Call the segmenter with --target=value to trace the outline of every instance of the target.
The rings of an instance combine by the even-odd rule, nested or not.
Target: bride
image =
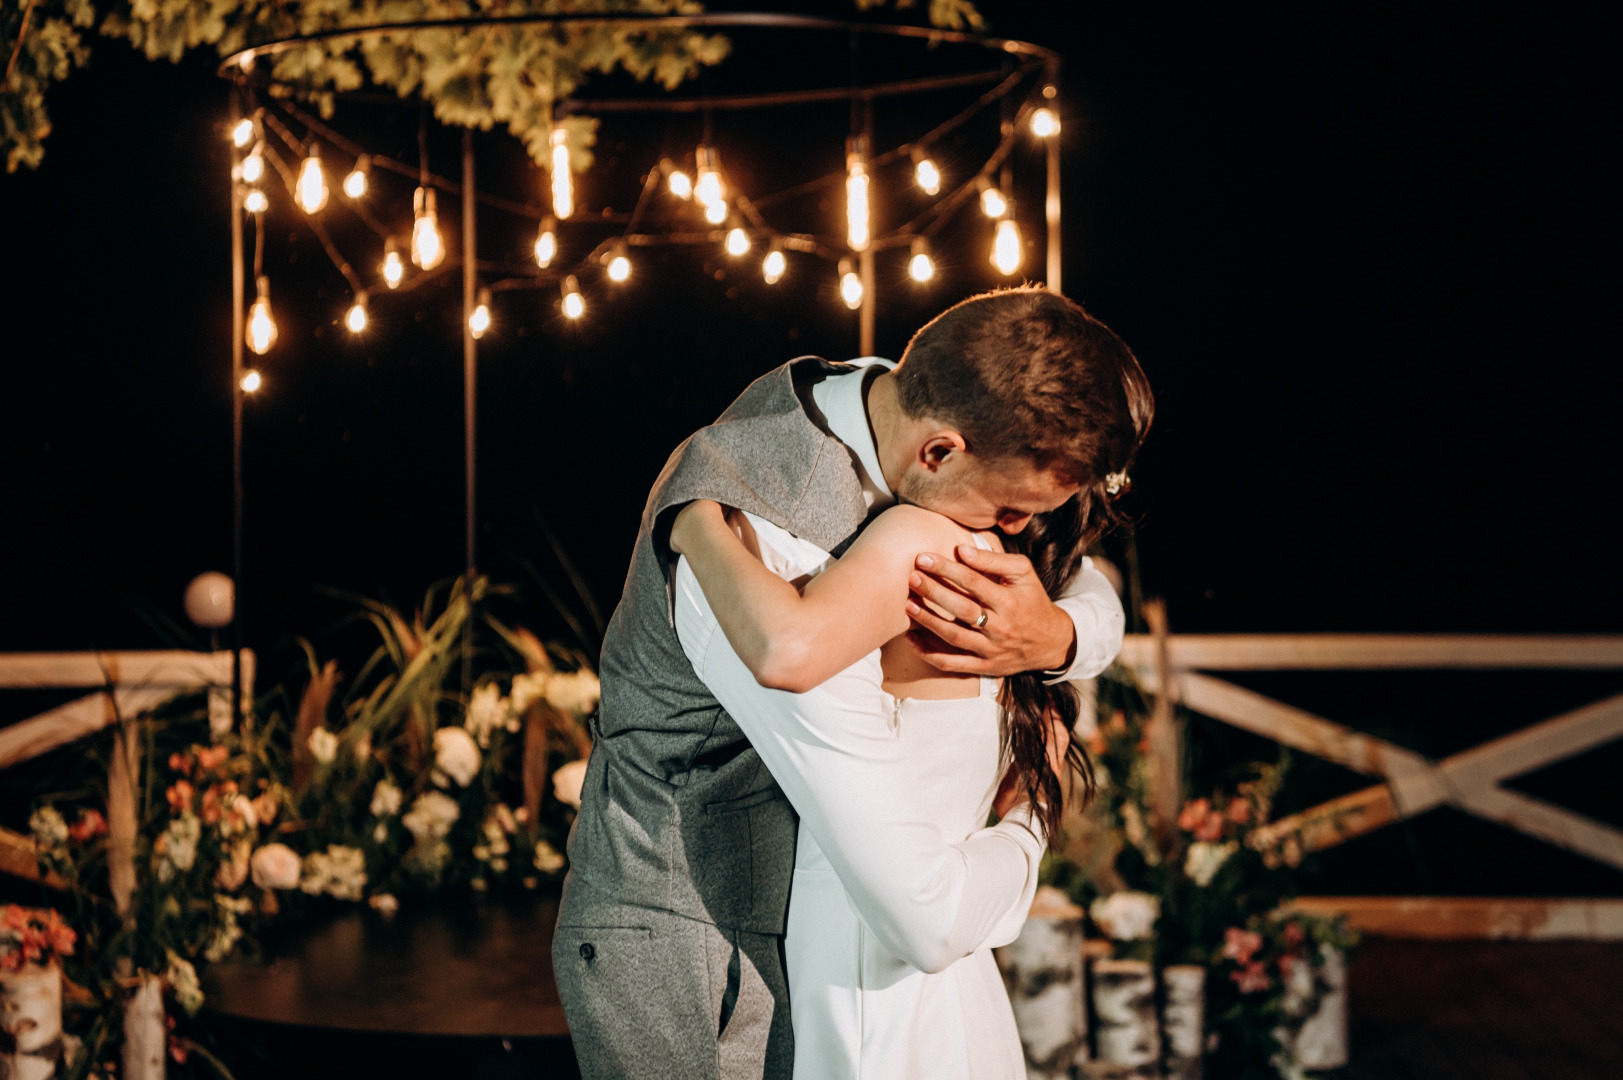
[[[764,686],[807,690],[797,703],[809,717],[846,713],[839,725],[809,725],[820,739],[844,740],[843,750],[876,766],[850,778],[852,785],[881,785],[906,805],[908,849],[853,854],[820,846],[807,804],[834,805],[867,791],[799,793],[787,782],[784,790],[802,813],[785,941],[797,1080],[847,1078],[1005,1080],[1026,1076],[1021,1043],[991,949],[1017,936],[1034,881],[1017,908],[1000,911],[943,894],[947,876],[929,871],[996,814],[1036,844],[1057,829],[1072,772],[1081,776],[1083,798],[1091,792],[1091,769],[1080,747],[1068,739],[1079,705],[1070,684],[1046,685],[1038,672],[998,680],[949,673],[931,666],[909,643],[910,580],[916,555],[970,544],[991,551],[1014,550],[1030,558],[1050,596],[1057,597],[1081,565],[1088,531],[1076,498],[1008,534],[969,530],[942,515],[908,504],[881,513],[837,562],[758,517],[705,501],[690,503],[675,519],[670,547],[681,556],[676,569],[678,635],[698,668],[707,660],[692,612],[708,607],[740,663]],[[954,888],[1008,893],[1007,883],[980,880]],[[887,715],[853,715],[857,702],[881,700]],[[1023,873],[1032,860],[1010,861],[1010,873]]]

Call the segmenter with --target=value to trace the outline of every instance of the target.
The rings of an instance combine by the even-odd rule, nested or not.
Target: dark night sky
[[[1623,632],[1623,575],[1604,521],[1623,479],[1614,418],[1623,372],[1616,346],[1618,74],[1615,31],[1588,7],[1553,5],[1059,5],[984,3],[998,30],[1064,53],[1066,291],[1119,331],[1141,357],[1158,393],[1157,424],[1134,477],[1144,589],[1166,597],[1175,631]],[[137,611],[179,614],[181,589],[197,571],[229,568],[229,266],[224,89],[209,61],[149,65],[104,41],[93,66],[56,90],[45,166],[0,180],[8,286],[0,294],[0,454],[7,465],[0,540],[0,650],[161,645]],[[522,584],[516,607],[543,630],[556,630],[519,560],[561,582],[536,520],[547,520],[605,607],[616,599],[642,497],[667,452],[756,375],[798,353],[852,354],[856,323],[821,287],[771,292],[711,254],[674,253],[642,267],[625,299],[597,298],[585,326],[568,327],[532,293],[507,295],[481,357],[481,539],[492,574]],[[249,644],[265,650],[289,633],[314,634],[340,610],[316,585],[412,600],[461,565],[460,347],[453,287],[377,305],[377,330],[359,347],[334,325],[348,295],[305,229],[272,213],[267,256],[283,337],[247,419],[248,531],[245,597]],[[840,109],[786,123],[718,119],[723,160],[763,191],[839,160]],[[1479,710],[1410,743],[1442,754],[1617,687],[1566,684],[1483,720],[1503,694],[1400,693],[1414,710]],[[697,126],[609,120],[586,199],[622,208],[660,147],[690,149]],[[966,229],[957,264],[927,298],[894,283],[880,309],[879,352],[893,356],[934,309],[995,282]],[[412,154],[416,112],[354,106],[334,124],[402,158]],[[515,196],[534,183],[506,138],[480,136],[482,184]],[[486,216],[482,250],[523,254],[531,227]],[[905,113],[880,111],[881,146],[918,133]],[[455,136],[435,137],[436,168],[453,172]],[[1582,888],[1617,892],[1618,876],[1580,873]],[[1016,166],[1035,185],[1039,158],[1027,154]],[[736,78],[761,74],[743,50]]]

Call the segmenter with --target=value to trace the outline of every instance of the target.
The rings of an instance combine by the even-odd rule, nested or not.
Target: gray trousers
[[[572,875],[566,885],[553,940],[553,968],[583,1080],[791,1080],[793,1044],[781,937],[721,928],[658,909],[632,907],[607,900]]]

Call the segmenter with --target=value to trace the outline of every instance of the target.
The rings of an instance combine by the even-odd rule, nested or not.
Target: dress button
[[[591,943],[582,943],[579,949],[579,953],[582,959],[589,962],[594,959],[595,953],[595,946]]]

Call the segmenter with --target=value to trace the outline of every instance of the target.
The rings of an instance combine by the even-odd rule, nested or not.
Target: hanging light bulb
[[[577,279],[574,275],[566,275],[561,284],[562,300],[564,314],[570,319],[575,320],[581,318],[585,310],[584,300],[580,292]]]
[[[860,277],[855,273],[850,259],[841,259],[839,263],[840,283],[839,287],[842,300],[849,309],[855,310],[861,307],[864,293],[863,284]]]
[[[983,212],[990,218],[996,219],[1004,217],[1008,211],[1008,205],[1007,200],[1001,191],[983,180],[983,186],[981,190],[981,204]]]
[[[239,384],[243,392],[251,394],[256,392],[262,387],[262,378],[260,372],[254,369],[249,369],[243,375]]]
[[[556,223],[551,217],[543,218],[534,247],[534,252],[538,265],[543,269],[549,267],[557,253]]]
[[[679,169],[667,158],[661,161],[661,168],[666,172],[668,188],[672,195],[685,201],[691,199],[694,194],[693,182],[686,172]]]
[[[257,145],[242,162],[241,171],[241,176],[244,181],[250,184],[256,183],[264,176],[264,159],[262,155],[261,146]]]
[[[264,192],[255,188],[249,190],[244,197],[244,208],[251,213],[262,213],[268,209],[268,199]]]
[[[490,308],[491,298],[491,290],[487,288],[481,288],[478,294],[477,303],[468,320],[469,329],[472,336],[476,340],[482,337],[492,324],[492,316]]]
[[[393,290],[400,285],[404,274],[404,263],[393,239],[386,241],[386,248],[384,260],[381,267],[381,272],[388,287]]]
[[[848,244],[853,251],[867,250],[871,237],[870,180],[867,169],[866,139],[859,135],[848,140],[847,149],[847,171],[846,188],[847,202]]]
[[[244,118],[233,127],[231,137],[233,144],[239,149],[247,146],[254,136],[254,126],[251,119]]]
[[[930,281],[935,276],[935,265],[930,253],[928,240],[924,237],[920,236],[914,238],[911,244],[911,252],[908,267],[909,276],[916,282],[923,283]]]
[[[1048,138],[1058,134],[1060,130],[1060,124],[1058,116],[1052,109],[1045,107],[1040,107],[1033,112],[1030,119],[1030,131],[1039,138]]]
[[[786,258],[783,252],[776,248],[772,248],[762,262],[762,270],[765,283],[769,285],[776,284],[783,276],[786,270]]]
[[[614,283],[623,283],[631,277],[632,265],[627,252],[627,248],[624,241],[620,241],[614,246],[607,263],[607,275]]]
[[[725,240],[725,249],[728,254],[735,257],[741,257],[749,252],[751,245],[751,241],[746,231],[741,227],[734,226],[728,233]]]
[[[270,309],[268,278],[260,275],[256,280],[257,297],[250,309],[246,323],[246,342],[256,354],[263,355],[274,345],[278,335],[278,331]]]
[[[728,208],[726,202],[715,202],[706,206],[704,213],[705,220],[711,224],[720,225],[725,221],[728,215]]]
[[[368,178],[370,162],[368,155],[361,155],[357,160],[354,168],[345,178],[343,185],[343,193],[352,200],[358,200],[366,194],[368,187]]]
[[[915,161],[915,178],[918,185],[927,195],[935,196],[939,193],[942,179],[939,169],[934,161],[927,156],[920,155]]]
[[[560,123],[554,125],[550,135],[551,157],[551,188],[553,213],[560,220],[568,219],[574,212],[574,197],[566,128]]]
[[[999,221],[996,230],[991,260],[994,266],[1004,275],[1012,275],[1019,269],[1021,261],[1021,240],[1018,226],[1012,216]]]
[[[411,261],[426,271],[432,269],[443,260],[445,253],[444,245],[437,227],[437,215],[436,196],[434,189],[420,187],[415,191],[414,202],[415,217],[411,240]]]
[[[328,201],[329,191],[319,157],[313,145],[310,154],[304,158],[295,187],[295,199],[307,214],[314,214],[323,208]]]
[[[716,149],[708,146],[700,146],[696,152],[697,176],[693,193],[693,198],[704,207],[706,220],[712,224],[721,224],[727,217],[726,193],[719,169],[719,159]]]
[[[367,295],[365,291],[361,291],[356,294],[354,302],[345,317],[345,327],[354,334],[360,334],[366,329],[369,321],[367,307]]]

